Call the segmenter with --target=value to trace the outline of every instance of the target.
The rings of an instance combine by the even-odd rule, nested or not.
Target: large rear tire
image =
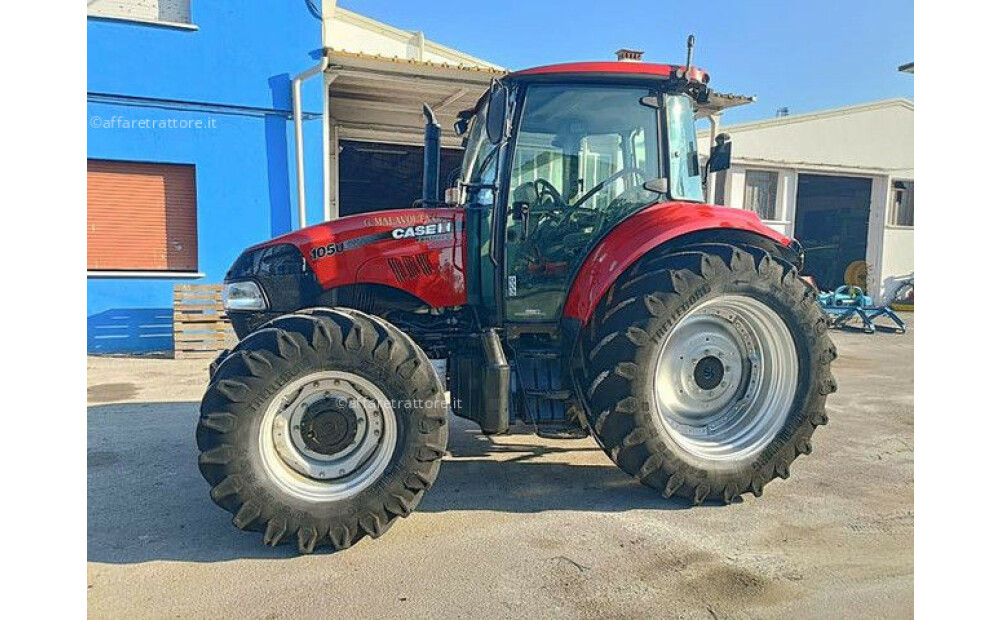
[[[689,497],[695,505],[707,500],[730,502],[747,491],[759,496],[767,483],[776,477],[788,478],[791,461],[812,451],[810,439],[816,427],[826,423],[825,400],[837,387],[829,368],[837,352],[827,333],[827,322],[816,302],[815,291],[800,280],[794,266],[758,247],[708,243],[671,250],[654,250],[628,269],[603,297],[583,333],[581,343],[581,384],[589,422],[597,441],[622,469],[667,496]]]
[[[340,551],[367,535],[377,539],[400,517],[408,516],[437,476],[447,441],[447,411],[442,384],[425,354],[408,336],[384,320],[349,309],[317,309],[280,317],[247,336],[219,366],[204,397],[197,432],[200,471],[211,486],[211,499],[232,514],[235,527],[263,532],[263,543],[273,546],[294,539],[301,553],[309,553],[327,543]]]

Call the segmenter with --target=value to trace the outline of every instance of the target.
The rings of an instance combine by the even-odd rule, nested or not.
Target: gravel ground
[[[679,500],[665,501],[618,470],[591,440],[546,440],[525,432],[485,439],[469,423],[453,418],[449,450],[439,478],[414,515],[398,523],[378,541],[366,540],[346,552],[298,557],[290,548],[263,548],[257,534],[239,532],[229,523],[229,515],[214,505],[197,470],[194,434],[199,400],[207,379],[205,361],[88,358],[88,606],[91,617],[221,617],[594,618],[641,617],[715,618],[802,617],[910,617],[913,612],[913,329],[907,335],[835,333],[840,356],[834,368],[841,389],[827,401],[831,422],[814,436],[814,453],[793,463],[791,479],[770,484],[760,500],[750,496],[730,506],[691,507]]]

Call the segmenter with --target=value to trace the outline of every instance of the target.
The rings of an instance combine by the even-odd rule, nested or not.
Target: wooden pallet
[[[224,312],[221,297],[221,285],[176,284],[174,288],[173,332],[174,336],[174,357],[178,359],[201,358],[210,358],[215,356],[236,338],[231,325]]]

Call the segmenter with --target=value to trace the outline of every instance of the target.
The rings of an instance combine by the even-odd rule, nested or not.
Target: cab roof
[[[602,76],[606,75],[623,76],[628,75],[640,77],[680,78],[685,70],[685,66],[639,62],[606,61],[593,61],[555,64],[525,69],[511,73],[507,76],[513,78],[540,76],[569,75],[583,75]],[[693,81],[706,85],[709,81],[709,74],[703,70],[692,66],[688,78]]]

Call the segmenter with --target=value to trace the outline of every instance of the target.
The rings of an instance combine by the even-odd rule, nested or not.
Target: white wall
[[[889,210],[892,196],[891,187],[892,181],[896,179],[913,179],[912,169],[896,176],[885,178],[885,222],[882,230],[879,280],[877,282],[883,301],[890,302],[901,280],[914,275],[914,227],[892,225],[888,219]]]
[[[891,301],[893,295],[901,280],[914,275],[914,232],[913,228],[890,227],[886,227],[883,245],[883,265],[881,281],[882,291],[885,303]]]
[[[913,147],[914,110],[911,102],[904,100],[890,100],[866,105],[729,126],[722,124],[718,130],[732,135],[734,159],[746,162],[759,161],[788,164],[795,168],[811,164],[828,167],[839,167],[867,170],[880,169],[895,175],[914,168]],[[699,138],[701,152],[708,152],[708,135],[703,131]]]

